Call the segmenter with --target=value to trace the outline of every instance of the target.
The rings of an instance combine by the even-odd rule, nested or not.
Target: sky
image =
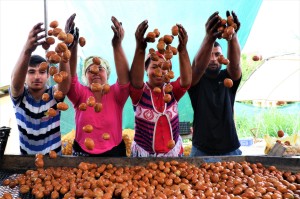
[[[242,53],[251,53],[260,54],[264,57],[272,56],[277,54],[295,52],[300,52],[300,0],[263,0],[259,11],[247,41],[243,49]],[[29,31],[36,22],[43,22],[44,11],[43,0],[0,0],[0,79],[0,87],[10,84],[10,75],[28,35]],[[55,14],[50,13],[52,18],[48,19],[48,23],[54,18],[62,23],[74,12],[69,4],[71,1],[48,0],[48,10],[55,10]],[[106,7],[102,7],[95,13],[89,13],[85,16],[80,16],[82,20],[88,23],[91,18],[100,18],[108,15]],[[137,3],[150,7],[148,9],[156,9],[157,4],[152,4],[156,1],[142,0]],[[193,32],[200,30],[204,32],[204,25],[206,18],[201,18],[201,27],[195,25],[188,31]],[[134,52],[134,39],[131,35],[131,40],[126,40],[124,45],[131,46],[130,53]],[[139,17],[150,13],[141,13],[138,8],[130,8],[139,18],[138,20],[143,21]],[[121,8],[119,7],[114,10],[121,19],[126,17],[123,13]],[[179,13],[175,15],[177,21],[184,21],[184,17]],[[134,35],[134,30],[137,25],[136,19],[131,20],[135,22],[131,32],[126,34]],[[185,3],[190,8],[195,1],[191,0],[186,0]],[[170,10],[179,9],[178,4],[170,5]],[[98,0],[87,0],[87,5],[93,5]],[[104,5],[110,5],[112,1],[103,0]],[[36,52],[41,54],[44,49],[38,48]],[[112,35],[107,35],[110,37],[102,39],[110,41]],[[193,39],[194,35],[189,34],[189,41]],[[188,11],[184,15],[192,15],[193,12]],[[203,4],[210,2],[205,0],[199,1]],[[61,5],[57,4],[53,7],[53,2],[60,2]],[[83,30],[91,32],[94,30],[91,28]],[[85,23],[81,23],[78,27],[84,27]],[[193,46],[197,49],[200,43]],[[101,49],[105,54],[107,49]],[[96,25],[103,25],[101,21]],[[92,45],[89,39],[87,44]],[[194,38],[198,40],[202,40],[202,38]],[[136,1],[127,0],[131,3]],[[212,11],[218,8],[211,8]],[[109,51],[112,46],[109,44]],[[159,20],[161,16],[156,16]],[[110,29],[111,22],[108,26]],[[161,19],[166,21],[169,19]],[[109,19],[104,19],[110,22]],[[111,50],[109,53],[112,56]],[[192,58],[192,53],[189,54]],[[185,16],[186,18],[192,16]],[[152,26],[149,28],[156,28]]]

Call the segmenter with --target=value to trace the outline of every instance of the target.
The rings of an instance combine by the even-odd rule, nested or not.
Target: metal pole
[[[47,11],[48,5],[48,1],[46,0],[44,0],[44,21],[45,33],[47,36],[48,32],[48,9]]]

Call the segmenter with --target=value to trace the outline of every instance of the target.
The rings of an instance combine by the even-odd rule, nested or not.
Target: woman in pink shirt
[[[131,79],[130,96],[131,97],[135,112],[135,134],[132,146],[132,157],[175,157],[182,156],[183,153],[182,140],[179,134],[179,127],[178,102],[190,86],[191,82],[191,65],[186,46],[188,39],[185,29],[179,23],[177,26],[179,30],[179,42],[178,49],[180,68],[180,77],[175,81],[170,83],[173,89],[170,91],[165,90],[167,86],[164,75],[169,71],[162,69],[162,63],[166,62],[166,57],[162,54],[158,52],[148,56],[145,62],[145,50],[147,46],[147,40],[144,35],[148,27],[148,21],[143,21],[138,27],[135,34],[137,43],[134,58],[130,72]],[[144,71],[147,71],[148,82],[144,83]],[[170,100],[166,102],[163,98],[167,95],[170,96]],[[151,56],[156,56],[156,59],[152,59]]]
[[[129,95],[129,68],[127,60],[121,44],[124,37],[124,30],[121,23],[114,17],[112,17],[113,26],[112,27],[114,34],[112,41],[114,56],[114,60],[116,64],[116,70],[118,78],[115,84],[110,85],[109,92],[104,88],[107,84],[110,73],[110,66],[106,60],[98,56],[90,56],[85,60],[83,69],[84,79],[87,85],[82,85],[79,81],[76,73],[77,59],[77,50],[79,33],[78,28],[74,29],[74,20],[76,15],[74,13],[68,20],[66,24],[66,32],[75,32],[74,43],[70,46],[71,54],[70,62],[71,74],[70,90],[67,96],[74,105],[75,112],[76,134],[73,147],[73,155],[92,156],[102,156],[126,157],[126,149],[124,141],[122,139],[122,113],[124,105]],[[100,64],[94,61],[98,59]]]

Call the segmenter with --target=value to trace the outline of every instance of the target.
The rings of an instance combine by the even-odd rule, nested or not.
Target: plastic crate
[[[179,131],[180,135],[187,135],[191,133],[190,126],[190,122],[179,122]]]
[[[8,138],[8,137],[10,133],[11,128],[10,127],[6,127],[4,126],[0,128],[0,159],[4,154],[5,150]]]
[[[242,147],[243,146],[249,146],[253,145],[253,138],[240,138],[239,141]]]

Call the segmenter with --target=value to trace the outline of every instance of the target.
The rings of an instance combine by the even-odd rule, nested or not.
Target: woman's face
[[[105,68],[101,66],[92,64],[93,65],[91,65],[86,69],[86,73],[85,73],[87,80],[88,86],[89,86],[93,83],[100,83],[102,85],[107,83],[107,72]],[[91,67],[92,66],[98,66],[99,70],[100,71],[96,74],[92,73],[90,69]]]
[[[149,65],[146,71],[149,79],[148,83],[149,83],[151,87],[161,87],[164,83],[164,77],[163,77],[167,72],[167,70],[162,70],[160,66],[159,68],[159,64],[160,62],[164,62],[164,60],[165,59],[161,58],[157,61],[155,61],[151,60]]]

